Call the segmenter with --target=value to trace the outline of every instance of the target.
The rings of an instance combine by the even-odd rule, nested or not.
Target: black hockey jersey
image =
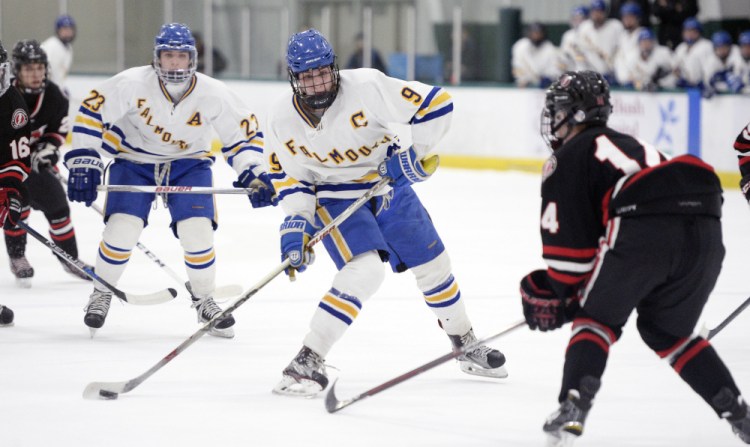
[[[64,143],[69,131],[68,116],[68,110],[69,104],[68,100],[56,84],[50,82],[42,92],[38,94],[22,93],[28,107],[31,127],[31,139],[32,151],[38,143],[50,143],[59,148]]]
[[[737,153],[740,172],[743,178],[750,175],[750,122],[739,134],[735,140],[734,147]]]
[[[659,164],[667,158],[653,147],[630,136],[603,126],[593,126],[585,129],[562,146],[547,160],[543,168],[541,221],[540,225],[543,247],[543,256],[548,266],[548,277],[558,296],[572,296],[591,274],[598,248],[599,240],[605,233],[611,192],[620,178]]]
[[[10,88],[0,98],[0,186],[8,186],[16,188],[23,192],[22,183],[27,177],[30,170],[30,147],[31,129],[28,109],[22,95],[14,88]]]

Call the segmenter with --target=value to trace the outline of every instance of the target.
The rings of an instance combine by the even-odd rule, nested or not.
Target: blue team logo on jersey
[[[545,162],[542,169],[542,183],[549,177],[553,174],[557,167],[557,161],[555,155],[551,155]]]

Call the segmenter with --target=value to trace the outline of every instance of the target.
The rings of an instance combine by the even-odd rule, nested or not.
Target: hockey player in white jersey
[[[564,56],[567,70],[573,70],[584,69],[584,57],[580,49],[580,40],[578,36],[579,27],[589,16],[589,9],[585,6],[577,6],[572,10],[569,22],[570,28],[562,34],[561,40],[560,49]]]
[[[558,78],[566,68],[564,57],[560,49],[547,39],[546,31],[543,24],[537,22],[529,24],[526,37],[519,39],[512,47],[512,71],[517,87],[529,87],[546,88],[553,80]]]
[[[256,118],[222,82],[196,72],[197,52],[191,32],[184,24],[166,24],[155,38],[153,66],[131,68],[111,78],[90,92],[80,107],[74,123],[72,150],[65,155],[65,163],[70,171],[68,189],[69,199],[90,204],[95,200],[104,168],[99,154],[115,158],[109,169],[109,183],[114,184],[163,186],[212,186],[211,166],[214,160],[211,154],[212,129],[216,131],[222,143],[222,155],[240,176],[235,186],[255,189],[250,199],[254,208],[276,203],[272,185],[263,167],[263,137]],[[213,197],[209,195],[173,195],[162,197],[172,216],[171,229],[181,242],[192,295],[199,321],[206,322],[222,311],[211,297],[215,287],[215,256],[213,244],[213,232],[217,225]],[[153,202],[156,198],[154,194],[113,192],[108,195],[105,212],[106,225],[96,261],[96,274],[112,284],[117,284],[145,225]],[[94,330],[102,326],[108,313],[112,294],[97,282],[86,309],[85,324]],[[234,318],[229,315],[216,324],[213,335],[232,337]]]
[[[741,61],[738,72],[743,85],[742,89],[742,93],[746,94],[750,93],[750,30],[741,32],[738,38],[738,45],[740,49],[740,53]]]
[[[267,128],[267,153],[270,158],[270,174],[286,215],[280,229],[282,259],[290,258],[290,273],[304,271],[313,254],[303,248],[311,235],[342,212],[382,177],[390,177],[392,184],[346,220],[323,243],[338,269],[330,289],[325,292],[312,319],[301,350],[284,370],[282,380],[273,391],[287,395],[313,396],[328,385],[324,359],[360,312],[363,303],[375,293],[384,279],[384,261],[396,272],[411,270],[427,305],[435,314],[455,348],[476,340],[445,248],[426,211],[411,187],[412,183],[427,180],[430,175],[420,162],[448,130],[453,107],[450,95],[442,88],[391,78],[374,69],[338,70],[333,49],[319,32],[312,29],[292,35],[288,45],[287,61],[292,89],[271,106]],[[502,352],[480,345],[460,359],[463,371],[493,377],[506,377]],[[410,124],[413,142],[412,147],[403,147],[399,138],[387,125],[392,122]]]
[[[703,77],[702,84],[704,97],[709,98],[716,93],[740,93],[743,87],[741,70],[743,62],[739,47],[733,44],[731,36],[727,31],[719,30],[713,34],[711,39],[713,47],[713,52],[707,59],[703,61]]]
[[[696,18],[692,17],[685,20],[683,24],[683,42],[679,44],[675,50],[673,62],[674,63],[673,72],[676,79],[676,85],[680,88],[700,87],[703,79],[703,64],[706,59],[711,57],[713,51],[712,42],[702,36],[703,28],[701,23]]]
[[[42,49],[45,51],[48,57],[50,81],[54,82],[67,95],[66,81],[73,61],[73,51],[72,44],[76,36],[76,24],[74,20],[70,15],[65,14],[59,16],[55,22],[55,34],[44,40],[41,44]]]
[[[620,37],[623,31],[623,26],[618,19],[607,19],[607,6],[604,0],[593,0],[590,5],[590,18],[582,23],[578,29],[579,47],[584,59],[583,67],[601,73],[610,84],[615,84],[614,63]]]
[[[672,73],[672,53],[669,47],[658,45],[654,33],[650,30],[645,28],[640,31],[638,42],[639,47],[636,51],[629,54],[626,60],[627,71],[620,82],[624,85],[640,91],[656,91],[663,88],[675,88],[675,79]]]
[[[642,14],[643,16],[642,8],[637,3],[631,2],[627,2],[620,7],[620,15],[623,28],[618,41],[617,50],[614,63],[615,69],[615,76],[618,84],[625,84],[628,70],[627,61],[631,53],[637,52],[639,48],[639,36],[642,30],[647,29],[641,26]]]

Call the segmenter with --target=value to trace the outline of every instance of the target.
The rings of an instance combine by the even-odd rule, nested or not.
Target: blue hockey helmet
[[[683,26],[682,29],[685,30],[695,30],[699,32],[700,33],[702,33],[703,29],[701,22],[694,17],[689,17],[683,22]]]
[[[10,86],[11,70],[7,52],[3,46],[1,41],[0,43],[0,96],[4,95]]]
[[[181,83],[191,78],[196,71],[197,65],[197,50],[194,37],[187,25],[178,23],[164,24],[155,38],[154,55],[153,65],[157,74],[162,81],[166,83]],[[175,69],[167,70],[162,68],[160,58],[162,51],[172,51],[187,52],[189,55],[189,63],[187,68],[183,69]]]
[[[732,46],[732,39],[729,33],[723,30],[720,30],[712,34],[711,40],[713,44],[714,48],[722,46]]]
[[[606,80],[599,72],[588,71],[568,71],[562,74],[546,91],[545,102],[540,124],[540,133],[551,149],[555,150],[561,146],[565,136],[559,137],[556,133],[568,124],[574,126],[579,124],[598,125],[605,125],[612,111],[609,86]]]
[[[642,10],[641,6],[636,3],[632,2],[627,2],[621,6],[620,11],[620,17],[627,15],[633,15],[637,17],[642,17]]]
[[[750,45],[750,30],[740,33],[740,34],[738,38],[738,44],[741,45]]]
[[[582,6],[577,6],[573,8],[571,12],[571,16],[580,16],[586,18],[588,18],[589,14],[589,9],[587,6],[581,5]]]
[[[654,32],[647,28],[644,28],[639,32],[637,41],[640,42],[644,40],[655,40],[655,37]]]
[[[70,15],[64,14],[56,18],[55,25],[55,29],[58,30],[61,28],[67,27],[72,28],[76,28],[76,24],[74,20]]]
[[[607,5],[605,1],[603,0],[592,0],[590,4],[590,10],[594,11],[595,10],[602,11],[606,11],[607,9]]]
[[[335,52],[330,44],[322,34],[313,28],[295,34],[289,39],[286,56],[290,83],[296,96],[307,105],[315,109],[321,109],[329,107],[333,102],[338,92],[340,81]],[[305,93],[299,81],[299,75],[310,70],[320,69],[331,68],[331,85],[326,87],[325,92],[313,94]]]

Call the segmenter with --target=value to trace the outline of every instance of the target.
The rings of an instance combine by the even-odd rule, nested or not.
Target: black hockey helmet
[[[10,64],[8,58],[8,54],[0,41],[0,97],[4,94],[10,86],[10,81],[11,75],[10,70]]]
[[[48,75],[48,59],[46,53],[36,40],[30,39],[28,40],[21,40],[17,42],[12,52],[13,64],[13,73],[16,78],[18,86],[22,88],[25,93],[41,93],[46,86]],[[30,88],[26,86],[20,85],[20,69],[24,64],[39,63],[44,64],[45,70],[45,77],[41,87],[37,88]]]
[[[570,124],[606,125],[612,108],[608,83],[600,73],[593,71],[569,71],[562,74],[546,91],[545,104],[542,114],[540,131],[547,144],[554,150],[561,144],[563,139],[554,134],[564,126]]]

